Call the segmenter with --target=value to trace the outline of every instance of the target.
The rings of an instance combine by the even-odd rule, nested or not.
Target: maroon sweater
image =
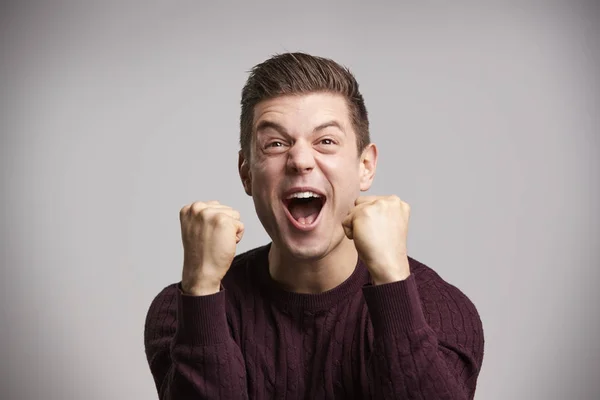
[[[473,398],[483,358],[484,340],[482,324],[475,306],[460,290],[445,281],[429,267],[409,257],[411,275],[403,281],[373,286],[367,268],[359,261],[352,275],[338,287],[321,294],[302,294],[283,291],[269,276],[267,255],[270,244],[237,256],[222,283],[221,292],[205,296],[182,295],[180,283],[173,283],[162,290],[152,302],[146,318],[144,339],[147,359],[160,399],[391,399],[456,400]]]

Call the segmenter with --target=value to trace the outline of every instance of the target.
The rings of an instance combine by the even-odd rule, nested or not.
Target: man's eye
[[[283,143],[279,142],[280,141],[277,141],[269,143],[266,147],[268,148],[269,147],[279,147],[283,146]]]
[[[327,139],[322,139],[321,142],[322,144],[331,145],[329,144],[334,144],[334,141],[331,139],[325,138]]]

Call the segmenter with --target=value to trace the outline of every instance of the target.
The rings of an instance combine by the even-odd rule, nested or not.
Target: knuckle
[[[372,206],[368,207],[363,207],[358,214],[359,215],[372,216],[375,211],[375,209],[380,207],[382,205],[379,203],[374,203]]]
[[[225,224],[230,218],[229,216],[224,213],[217,213],[214,217],[214,222],[219,225]]]
[[[201,201],[196,201],[192,206],[192,215],[196,215],[201,217],[207,213],[210,208],[205,202]]]
[[[206,204],[203,202],[194,202],[191,206],[191,210],[194,215],[196,215],[198,214],[205,209],[206,209]]]
[[[387,207],[385,206],[389,203],[387,199],[385,198],[377,198],[372,204],[373,207],[366,207],[366,209],[373,208],[381,209],[382,208]]]
[[[183,218],[188,212],[190,208],[190,206],[188,205],[186,205],[180,209],[179,214],[180,218]]]
[[[203,222],[209,221],[214,213],[212,212],[213,210],[208,207],[206,207],[201,209],[195,214],[200,221],[205,221]]]

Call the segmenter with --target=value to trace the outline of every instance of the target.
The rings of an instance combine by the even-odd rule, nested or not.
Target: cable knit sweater
[[[207,399],[446,399],[450,400],[473,399],[483,358],[484,340],[482,324],[475,306],[458,288],[446,282],[431,268],[409,257],[411,274],[406,280],[382,285],[373,285],[366,266],[359,260],[352,275],[335,289],[319,294],[301,294],[281,290],[268,273],[268,244],[236,256],[219,292],[205,296],[184,295],[178,282],[165,287],[152,301],[146,317],[144,339],[147,359],[160,400]]]

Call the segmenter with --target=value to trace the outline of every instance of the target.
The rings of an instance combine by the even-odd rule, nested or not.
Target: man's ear
[[[243,185],[245,191],[247,195],[252,196],[251,174],[249,166],[249,161],[244,157],[242,149],[238,154],[238,169],[239,175]]]
[[[361,155],[360,160],[359,170],[360,176],[360,191],[367,191],[371,186],[375,175],[377,163],[378,151],[376,145],[371,143],[366,146]]]

